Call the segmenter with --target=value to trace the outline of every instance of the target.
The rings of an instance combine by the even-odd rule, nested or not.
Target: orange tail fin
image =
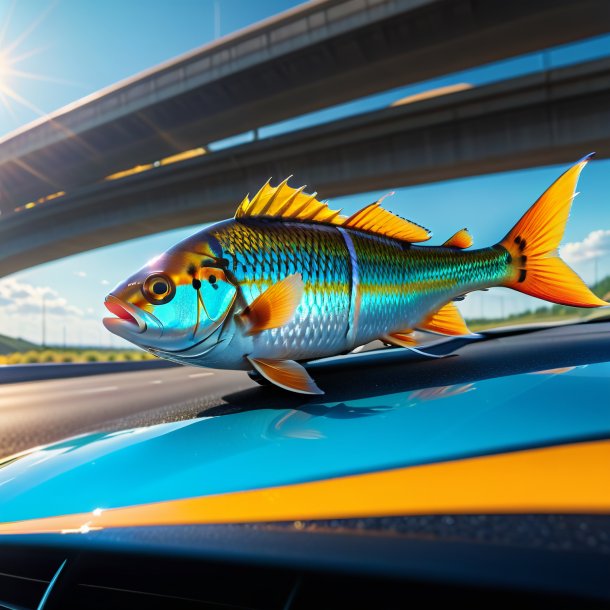
[[[565,263],[559,258],[557,250],[563,235],[580,173],[592,155],[588,155],[568,170],[548,188],[500,243],[512,256],[512,272],[505,285],[520,292],[559,304],[583,307],[595,307],[609,305],[590,291],[580,277]]]

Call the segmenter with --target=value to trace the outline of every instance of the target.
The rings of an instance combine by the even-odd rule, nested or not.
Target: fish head
[[[105,299],[106,308],[114,315],[103,319],[103,323],[109,331],[161,357],[179,360],[208,352],[222,341],[223,324],[231,314],[237,295],[237,284],[230,279],[220,244],[209,231],[204,231],[185,240],[149,262],[137,272],[116,286]]]

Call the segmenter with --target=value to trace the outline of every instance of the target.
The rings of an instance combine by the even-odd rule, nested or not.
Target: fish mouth
[[[103,325],[110,331],[116,333],[117,329],[127,330],[131,333],[142,333],[146,331],[147,325],[137,308],[111,294],[107,296],[104,303],[106,307],[115,317],[107,317],[103,319]]]

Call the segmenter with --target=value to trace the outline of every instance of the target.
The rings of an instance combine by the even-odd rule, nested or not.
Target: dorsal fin
[[[366,206],[348,218],[343,224],[344,227],[355,229],[405,241],[412,243],[425,241],[430,239],[431,235],[429,231],[423,227],[400,217],[382,208],[380,200]]]
[[[455,248],[464,249],[471,247],[473,244],[473,239],[472,237],[466,228],[465,228],[458,231],[445,242],[441,247],[451,247]]]
[[[316,199],[317,193],[309,194],[304,192],[304,186],[297,189],[288,186],[289,177],[276,187],[271,186],[269,180],[250,201],[246,196],[236,211],[235,218],[254,217],[279,218],[323,223],[342,224],[344,217],[340,217],[340,210],[331,210],[327,204]]]
[[[427,241],[430,237],[430,233],[427,229],[393,214],[380,206],[381,200],[374,202],[347,218],[340,215],[341,210],[331,210],[327,203],[316,200],[316,194],[306,194],[303,186],[296,190],[287,184],[289,177],[276,187],[271,186],[269,180],[251,200],[247,197],[242,201],[235,214],[235,219],[250,217],[288,219],[310,222],[340,225],[350,228],[410,242]]]
[[[417,325],[420,329],[442,334],[450,335],[454,336],[471,334],[459,311],[453,302],[449,302],[437,311],[428,316],[421,325]]]

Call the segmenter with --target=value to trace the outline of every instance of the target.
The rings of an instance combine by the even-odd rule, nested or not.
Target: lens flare
[[[11,41],[6,41],[12,15],[17,2],[13,2],[10,8],[0,23],[0,103],[15,122],[16,126],[24,121],[16,116],[14,104],[24,107],[39,116],[44,117],[48,114],[42,110],[29,100],[18,93],[18,80],[32,80],[72,86],[80,86],[79,84],[64,80],[51,77],[45,74],[39,74],[19,69],[18,64],[47,50],[45,47],[22,49],[24,44],[46,18],[54,7],[55,3],[50,4],[46,10],[42,12],[15,38]]]

